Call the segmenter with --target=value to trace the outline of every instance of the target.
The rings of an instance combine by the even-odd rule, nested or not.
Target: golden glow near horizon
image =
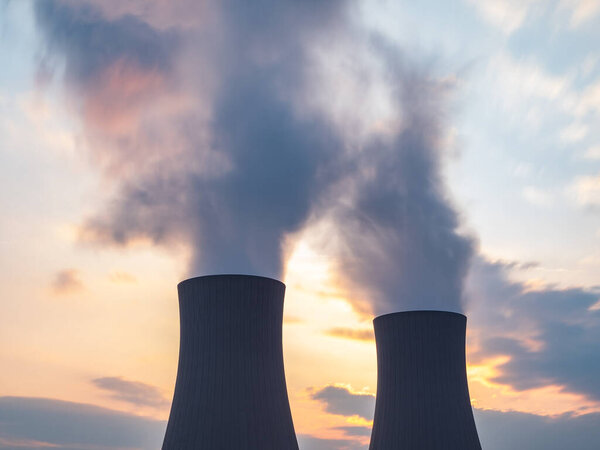
[[[376,382],[376,356],[373,342],[333,337],[327,331],[334,327],[340,327],[361,329],[371,326],[370,319],[359,316],[344,297],[343,290],[331,282],[334,275],[331,263],[328,259],[311,248],[309,238],[305,235],[292,244],[286,266],[286,287],[285,314],[297,319],[291,324],[284,323],[283,333],[287,383],[292,411],[297,432],[309,434],[324,438],[343,439],[343,432],[333,428],[354,423],[355,419],[324,412],[322,405],[310,397],[308,389],[316,389],[335,384],[365,388],[368,392],[374,393]]]
[[[518,391],[509,385],[503,385],[493,380],[502,374],[501,366],[510,360],[510,356],[499,356],[487,359],[476,365],[467,364],[467,370],[471,400],[474,407],[482,409],[488,409],[504,411],[516,411],[548,416],[554,416],[570,412],[576,415],[600,411],[600,403],[588,400],[584,395],[566,392],[563,387],[556,385],[549,385],[539,388]]]
[[[37,278],[36,285],[25,280],[12,284],[5,293],[22,301],[12,306],[13,326],[20,327],[26,319],[37,331],[24,336],[17,342],[0,350],[0,356],[13,370],[0,372],[0,385],[5,395],[51,397],[65,400],[95,404],[122,411],[167,420],[169,406],[137,406],[119,400],[93,386],[90,380],[104,376],[119,377],[156,386],[167,400],[171,398],[175,380],[178,351],[178,313],[176,283],[185,277],[185,251],[178,255],[151,251],[150,247],[141,246],[123,250],[108,250],[90,255],[90,249],[79,249],[76,254],[81,263],[78,273],[82,286],[59,293],[52,291],[50,279]],[[292,244],[286,266],[285,282],[287,286],[283,332],[285,364],[289,395],[295,424],[298,433],[333,439],[345,438],[340,426],[370,426],[372,422],[357,416],[349,417],[327,413],[322,404],[310,397],[310,390],[332,385],[345,386],[350,392],[376,394],[376,358],[374,341],[330,334],[332,328],[362,331],[372,328],[371,317],[358,313],[344,296],[344,288],[336,285],[331,261],[310,247],[311,237],[302,236]],[[510,357],[499,356],[468,365],[469,387],[475,408],[526,412],[541,415],[554,415],[571,412],[578,414],[600,410],[600,405],[578,394],[569,393],[554,385],[520,391],[494,381]],[[4,325],[3,333],[11,334],[10,326]],[[113,263],[117,252],[120,265]]]

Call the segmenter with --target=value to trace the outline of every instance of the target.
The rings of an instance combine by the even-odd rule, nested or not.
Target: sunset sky
[[[600,439],[600,54],[600,0],[367,1],[209,0],[0,0],[0,422],[0,449],[159,449],[169,412],[177,368],[179,324],[176,284],[187,277],[219,273],[246,273],[279,278],[287,284],[283,331],[286,378],[295,428],[302,450],[363,450],[368,447],[376,389],[376,354],[371,321],[376,315],[410,309],[438,309],[462,312],[468,316],[467,363],[470,393],[483,449],[597,450]]]

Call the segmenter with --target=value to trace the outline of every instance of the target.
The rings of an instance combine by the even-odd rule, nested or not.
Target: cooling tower
[[[188,279],[178,285],[180,316],[180,345],[179,362],[174,396],[163,446],[165,450],[209,449],[214,450],[298,450],[287,394],[282,351],[282,322],[285,285],[277,280],[262,277],[239,275],[218,275]]]
[[[409,311],[378,316],[374,321],[377,351],[378,371],[376,406],[370,446],[371,450],[481,450],[471,407],[466,374],[465,346],[466,316],[456,313],[437,311]]]

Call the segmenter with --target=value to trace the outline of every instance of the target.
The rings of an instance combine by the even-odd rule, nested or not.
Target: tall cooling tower
[[[178,285],[180,313],[180,344],[179,363],[174,396],[163,446],[165,450],[209,449],[214,450],[298,450],[287,394],[282,351],[282,322],[285,285],[277,280],[262,277],[239,275],[218,275],[188,279]]]
[[[463,314],[438,311],[410,311],[383,315],[375,318],[374,323],[377,350],[378,372],[376,406],[370,446],[370,450],[481,450],[471,407],[466,374],[465,346],[466,318]]]

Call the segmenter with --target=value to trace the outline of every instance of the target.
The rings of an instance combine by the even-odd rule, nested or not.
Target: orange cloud
[[[63,269],[56,273],[51,284],[52,291],[56,294],[60,295],[71,294],[83,290],[84,286],[79,276],[79,271],[75,269]]]
[[[563,386],[553,384],[526,390],[517,390],[507,384],[502,384],[496,381],[502,373],[502,366],[510,361],[510,356],[503,355],[485,359],[475,364],[468,364],[467,369],[469,380],[469,387],[473,406],[483,410],[516,411],[545,416],[554,416],[566,413],[577,415],[600,411],[600,403],[589,399],[585,395],[566,392]]]
[[[299,317],[295,316],[289,316],[285,315],[283,320],[285,324],[298,324],[303,323],[306,321],[305,320]]]
[[[350,328],[336,327],[328,330],[327,329],[325,333],[330,336],[348,339],[363,341],[374,341],[374,334],[372,329],[356,329]]]

